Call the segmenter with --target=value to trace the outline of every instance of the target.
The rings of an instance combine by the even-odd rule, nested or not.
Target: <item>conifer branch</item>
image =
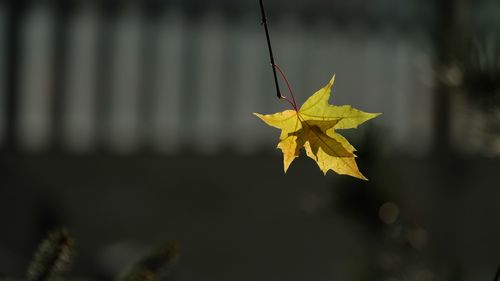
[[[498,267],[493,281],[500,281],[500,264]]]
[[[164,280],[168,280],[172,272],[172,269],[178,259],[179,253],[179,242],[174,242],[172,243],[167,243],[149,254],[138,262],[122,276],[124,276],[118,280],[125,281],[143,281]]]
[[[49,233],[47,238],[40,245],[34,256],[33,260],[28,268],[26,279],[28,281],[48,281],[57,280],[62,274],[68,270],[72,261],[73,257],[74,242],[73,239],[67,231],[63,229]]]

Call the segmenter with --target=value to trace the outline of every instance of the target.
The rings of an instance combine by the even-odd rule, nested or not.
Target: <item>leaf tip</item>
[[[285,165],[283,165],[284,169],[284,173],[286,174],[293,161],[295,157],[294,158],[290,159],[292,160],[284,158],[283,164]]]
[[[324,175],[325,177],[330,169],[329,167],[322,166],[316,161],[318,160],[315,160],[317,163],[320,169]],[[314,156],[316,156],[315,154]]]
[[[266,119],[266,115],[258,113],[254,113],[252,114],[261,120],[267,123]]]
[[[328,86],[330,89],[333,85],[335,81],[336,76],[335,72],[332,76],[332,77],[328,85]]]
[[[368,178],[366,178],[360,171],[357,176],[356,174],[356,178],[366,181],[369,181]]]
[[[291,159],[286,160],[288,159],[284,158],[283,165],[284,169],[284,173],[286,174],[289,168],[295,157]]]

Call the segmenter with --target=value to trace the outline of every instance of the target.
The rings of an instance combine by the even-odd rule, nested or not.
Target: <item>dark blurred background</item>
[[[303,156],[283,175],[281,153],[275,149],[279,133],[252,116],[252,112],[269,113],[285,109],[287,104],[276,99],[257,0],[100,1],[82,0],[50,1],[0,0],[0,276],[20,277],[38,243],[49,230],[65,225],[76,238],[77,257],[72,275],[87,280],[109,280],[145,250],[171,238],[179,240],[182,249],[175,280],[338,280],[345,281],[448,280],[492,280],[500,259],[500,2],[496,0],[383,0],[363,1],[313,0],[265,1],[277,63],[285,70],[301,103],[337,73],[332,102],[384,114],[355,130],[343,132],[358,149],[360,170],[370,179],[369,183],[331,173],[324,177],[313,161]]]

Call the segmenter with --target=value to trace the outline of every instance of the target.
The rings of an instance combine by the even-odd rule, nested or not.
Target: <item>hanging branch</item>
[[[269,52],[270,60],[273,72],[275,85],[278,99],[284,98],[283,97],[280,92],[279,86],[276,69],[275,67],[276,65],[274,59],[270,38],[269,32],[267,24],[267,20],[263,2],[263,0],[260,0],[260,7],[262,18],[262,23],[264,26],[266,37]]]

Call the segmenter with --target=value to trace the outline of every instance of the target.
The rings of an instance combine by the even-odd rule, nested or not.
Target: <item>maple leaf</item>
[[[253,113],[258,117],[271,126],[281,129],[280,141],[277,147],[282,150],[284,157],[284,169],[285,173],[295,158],[299,156],[301,148],[305,148],[307,156],[315,160],[325,175],[330,169],[339,174],[348,175],[364,180],[368,180],[359,170],[355,161],[356,155],[353,153],[357,150],[341,135],[335,130],[356,128],[361,124],[381,114],[379,113],[369,113],[356,109],[349,105],[337,106],[328,103],[332,86],[335,80],[335,74],[328,84],[308,98],[299,110],[287,110],[273,114],[265,115]]]

